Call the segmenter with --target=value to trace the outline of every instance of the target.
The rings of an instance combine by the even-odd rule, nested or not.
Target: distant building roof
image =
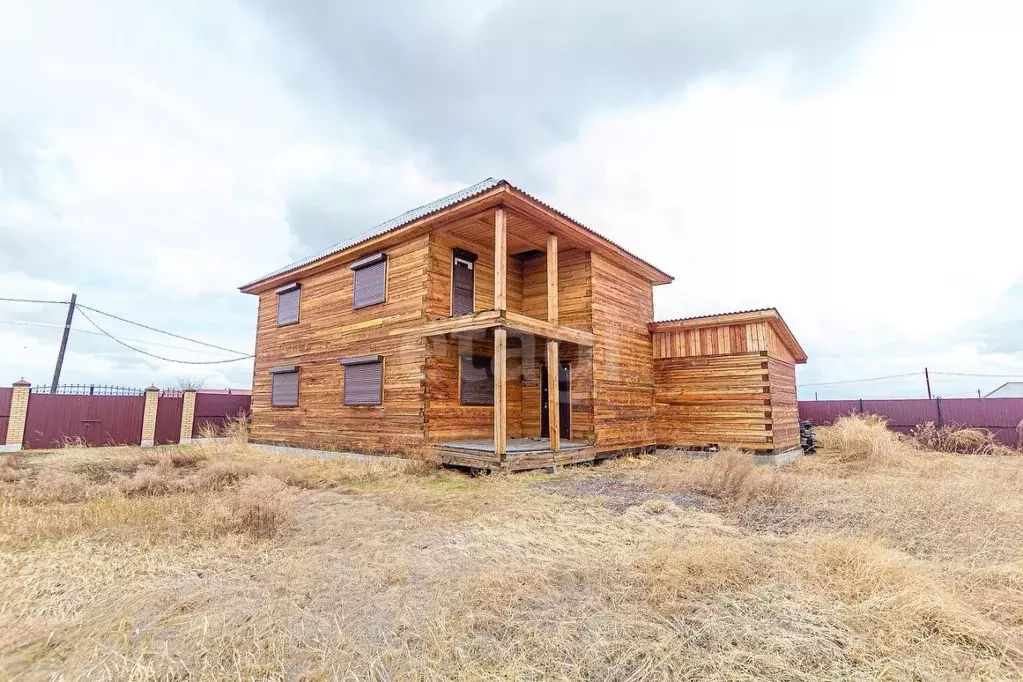
[[[1018,398],[1023,397],[1023,382],[1018,381],[1007,382],[986,395],[987,398],[1010,398],[1008,397]]]

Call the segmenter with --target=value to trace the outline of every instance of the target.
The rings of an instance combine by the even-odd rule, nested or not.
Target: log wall
[[[705,326],[693,326],[694,321],[685,321],[686,328],[653,332],[654,368],[656,391],[656,427],[659,444],[691,447],[713,444],[767,451],[782,451],[798,446],[799,436],[794,363],[794,356],[767,320],[716,326],[710,317]]]
[[[410,332],[422,323],[426,294],[425,282],[429,264],[429,238],[424,236],[388,250],[386,303],[353,311],[353,274],[348,262],[301,280],[300,322],[279,328],[276,324],[276,296],[273,290],[260,294],[252,402],[252,440],[320,448],[353,449],[369,452],[392,452],[424,442],[424,373],[425,339]],[[341,357],[383,354],[383,406],[354,407],[342,405],[344,369],[337,363]],[[299,366],[299,407],[270,407],[270,368],[285,365]]]
[[[653,319],[653,296],[651,283],[596,254],[591,254],[592,285],[592,323],[596,341],[593,351],[594,428],[597,452],[652,445],[657,442],[653,426],[654,414],[654,385],[651,337],[647,324]]]

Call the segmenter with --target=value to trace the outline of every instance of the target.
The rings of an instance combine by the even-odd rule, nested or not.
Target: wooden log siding
[[[597,453],[657,444],[653,427],[654,413],[654,385],[651,335],[646,326],[653,315],[653,295],[651,283],[596,254],[591,254],[593,331],[596,337],[593,354],[594,427]]]
[[[343,404],[348,405],[376,406],[382,404],[383,358],[377,355],[341,359],[340,363],[344,368]]]
[[[783,451],[799,445],[798,411],[793,352],[763,315],[776,313],[749,314],[753,320],[714,325],[714,318],[680,321],[686,327],[670,328],[671,323],[655,323],[653,335],[657,438],[661,445],[694,446],[714,444],[766,451]],[[733,314],[720,317],[732,320],[745,314]]]
[[[276,321],[278,326],[297,323],[299,321],[300,299],[301,290],[299,283],[295,283],[276,289],[277,314]]]
[[[353,298],[353,308],[359,309],[385,302],[386,296],[387,266],[386,254],[378,253],[361,259],[355,262],[350,266],[354,273]]]
[[[348,261],[302,280],[302,319],[295,325],[276,327],[276,296],[272,290],[260,295],[252,405],[252,439],[258,441],[320,448],[389,453],[424,443],[425,369],[426,340],[414,332],[422,324],[426,295],[424,287],[429,259],[429,238],[425,236],[387,249],[388,280],[387,299],[383,304],[354,310],[354,273]],[[361,356],[370,353],[384,355],[382,405],[374,409],[343,405],[344,369],[338,358]],[[271,408],[271,366],[301,365],[300,406],[287,410]]]

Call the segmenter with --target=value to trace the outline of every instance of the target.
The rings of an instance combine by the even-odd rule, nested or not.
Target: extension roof
[[[647,326],[651,332],[660,332],[756,322],[766,320],[782,342],[791,353],[798,363],[806,363],[807,355],[776,308],[757,309],[718,314],[671,319],[651,323]]]
[[[655,284],[670,283],[673,278],[649,263],[563,213],[503,179],[488,178],[480,182],[432,202],[408,211],[380,224],[361,234],[339,242],[327,248],[272,272],[240,287],[243,292],[253,293],[258,286],[287,274],[296,272],[308,266],[359,246],[383,236],[419,225],[453,208],[489,194],[494,194],[496,206],[500,201],[499,194],[506,192],[532,203],[545,213],[550,214],[586,234],[589,238],[622,254],[642,268]]]

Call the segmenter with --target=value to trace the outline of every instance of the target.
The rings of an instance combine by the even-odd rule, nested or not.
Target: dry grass
[[[914,429],[912,433],[913,440],[923,447],[930,450],[953,453],[1001,456],[1020,454],[1019,451],[996,440],[991,432],[978,428],[968,428],[949,425],[938,427],[931,421]]]
[[[69,450],[5,461],[0,470],[19,471],[0,485],[0,678],[476,679],[947,679],[1020,677],[1023,668],[1023,456],[989,457],[932,452],[887,433],[882,423],[865,421],[822,431],[823,453],[780,469],[755,468],[741,452],[723,452],[706,461],[647,456],[541,474],[472,478],[438,469],[429,462],[365,462],[272,456],[232,440],[180,448],[172,459],[131,448]]]

